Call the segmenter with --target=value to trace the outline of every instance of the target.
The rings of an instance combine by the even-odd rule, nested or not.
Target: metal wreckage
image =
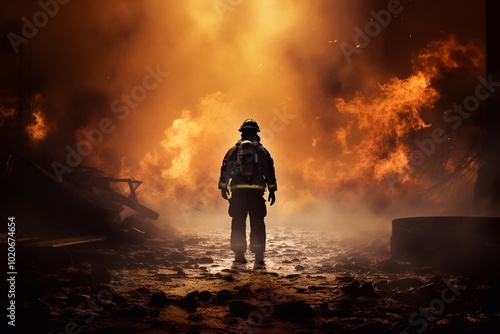
[[[60,181],[53,175],[32,161],[11,150],[0,150],[0,196],[2,217],[16,216],[16,243],[20,248],[33,250],[62,248],[105,241],[139,241],[150,235],[156,235],[159,229],[151,222],[159,218],[159,213],[154,211],[139,203],[137,196],[137,189],[143,182],[137,180],[108,177],[95,168],[81,167],[74,170],[71,181]],[[128,186],[128,193],[118,190],[119,186]]]

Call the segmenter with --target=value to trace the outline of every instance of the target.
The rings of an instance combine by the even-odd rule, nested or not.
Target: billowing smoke
[[[140,1],[19,1],[1,10],[2,51],[0,55],[3,76],[0,89],[2,104],[0,124],[9,134],[8,141],[24,142],[34,156],[43,156],[49,169],[62,178],[70,178],[77,166],[94,166],[111,175],[136,178],[145,181],[139,196],[146,204],[179,222],[225,215],[226,205],[216,190],[220,162],[229,147],[237,141],[239,124],[248,117],[256,119],[262,128],[262,141],[275,159],[279,190],[271,219],[300,224],[346,219],[352,213],[360,223],[370,213],[393,215],[420,212],[447,214],[470,212],[480,128],[478,122],[483,100],[473,115],[459,119],[452,106],[472,94],[484,69],[484,1],[397,1],[302,1],[244,0]],[[36,96],[37,114],[29,102]],[[11,105],[21,105],[17,115]],[[28,21],[36,32],[25,27]],[[44,23],[40,11],[47,13]]]

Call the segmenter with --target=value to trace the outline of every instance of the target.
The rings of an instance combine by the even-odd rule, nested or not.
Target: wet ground
[[[271,333],[497,333],[500,328],[500,286],[497,282],[445,273],[429,267],[415,265],[390,259],[388,240],[368,237],[361,239],[342,239],[323,232],[281,228],[268,228],[268,248],[264,265],[254,265],[252,253],[247,253],[247,264],[234,263],[229,248],[229,230],[222,229],[193,232],[173,238],[148,239],[141,243],[127,243],[97,246],[60,252],[35,261],[26,260],[26,267],[18,275],[19,319],[30,328],[26,333]]]

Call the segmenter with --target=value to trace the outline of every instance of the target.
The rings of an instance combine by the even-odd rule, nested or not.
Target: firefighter
[[[242,138],[232,147],[228,151],[223,160],[219,184],[219,188],[224,199],[229,201],[229,214],[232,218],[231,229],[231,249],[235,254],[235,262],[246,262],[244,255],[247,249],[246,230],[246,216],[250,216],[250,251],[255,253],[255,262],[263,265],[266,242],[266,232],[264,218],[267,212],[264,196],[266,188],[269,192],[268,199],[272,207],[275,201],[275,193],[277,189],[273,159],[269,153],[260,142],[260,138],[257,133],[261,131],[256,121],[252,119],[246,119],[239,129]]]

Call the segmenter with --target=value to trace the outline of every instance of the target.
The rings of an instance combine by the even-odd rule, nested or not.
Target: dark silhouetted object
[[[247,248],[246,235],[246,216],[250,215],[250,250],[255,253],[255,259],[258,264],[263,263],[266,243],[266,233],[264,220],[267,210],[263,196],[267,186],[269,192],[268,200],[272,206],[275,201],[275,192],[277,188],[273,158],[260,142],[260,138],[257,133],[261,131],[256,121],[252,119],[246,119],[240,127],[241,138],[234,146],[229,149],[223,160],[219,184],[219,188],[224,199],[229,200],[229,214],[232,218],[231,235],[231,250],[235,252],[235,261],[245,262],[244,254]]]

